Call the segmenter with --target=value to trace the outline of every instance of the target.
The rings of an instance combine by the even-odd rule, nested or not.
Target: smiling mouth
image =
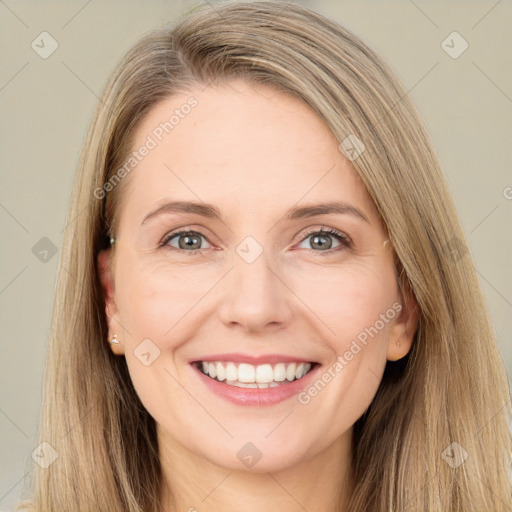
[[[258,388],[262,389],[282,386],[301,379],[320,364],[313,362],[306,363],[300,362],[254,365],[245,363],[196,361],[192,364],[205,375],[213,380],[232,386],[243,388]]]

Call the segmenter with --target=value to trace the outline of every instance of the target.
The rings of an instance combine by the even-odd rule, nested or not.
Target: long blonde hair
[[[352,465],[354,486],[348,512],[425,511],[496,512],[512,509],[509,469],[512,450],[509,428],[510,398],[508,382],[466,241],[429,137],[405,89],[379,56],[348,30],[307,8],[283,2],[259,1],[203,5],[186,14],[174,28],[155,30],[137,43],[120,62],[104,90],[81,153],[67,218],[47,356],[44,392],[38,443],[48,442],[59,456],[47,469],[35,465],[30,499],[38,512],[103,510],[128,512],[160,510],[160,469],[155,422],[144,408],[133,388],[124,358],[114,356],[108,347],[104,304],[95,262],[99,250],[106,247],[115,224],[123,181],[102,198],[104,187],[130,154],[133,131],[157,101],[191,87],[241,77],[254,83],[267,83],[296,96],[312,107],[340,142],[355,135],[366,149],[352,163],[380,212],[396,255],[396,264],[401,286],[410,287],[420,308],[419,325],[410,354],[398,362],[388,362],[382,382],[370,407],[354,426]]]

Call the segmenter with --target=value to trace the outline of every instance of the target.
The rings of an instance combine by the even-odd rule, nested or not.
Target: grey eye
[[[198,250],[202,249],[202,239],[206,240],[202,234],[192,231],[181,231],[170,235],[165,239],[164,245],[168,245],[176,249],[189,250]],[[178,239],[178,246],[171,243],[174,239]]]
[[[323,252],[334,248],[335,249],[341,246],[347,246],[348,242],[347,238],[343,234],[333,230],[325,231],[327,230],[316,230],[318,231],[311,232],[305,237],[301,244],[305,242],[309,239],[311,239],[310,246],[309,248],[315,249],[319,249],[319,252]],[[333,246],[333,238],[339,243],[333,247]],[[304,247],[307,249],[309,247]]]

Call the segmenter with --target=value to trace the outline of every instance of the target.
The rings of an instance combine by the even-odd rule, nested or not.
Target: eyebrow
[[[285,216],[286,220],[293,220],[328,214],[347,214],[355,216],[370,224],[370,222],[365,214],[357,208],[345,202],[329,202],[329,203],[309,205],[300,207],[294,207],[289,210]],[[199,215],[208,218],[217,218],[222,219],[220,212],[212,204],[184,201],[171,201],[164,204],[148,214],[141,223],[143,224],[155,217],[165,213],[186,213]]]

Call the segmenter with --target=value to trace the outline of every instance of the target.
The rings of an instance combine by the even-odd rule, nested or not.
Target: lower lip
[[[286,381],[278,386],[270,388],[243,388],[232,386],[214,379],[205,375],[205,374],[193,364],[191,365],[200,378],[209,389],[219,396],[237,405],[254,406],[271,405],[279,403],[301,392],[310,382],[321,366],[317,365],[304,376],[300,379],[292,382]]]

